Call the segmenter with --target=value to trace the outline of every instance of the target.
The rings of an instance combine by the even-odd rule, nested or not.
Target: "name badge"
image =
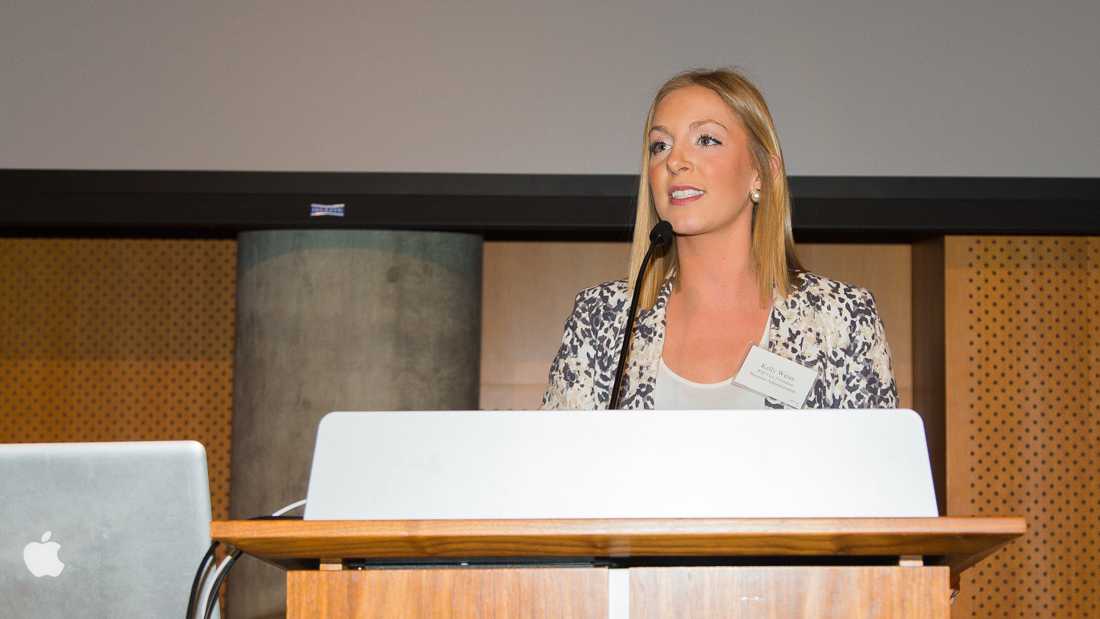
[[[745,388],[779,401],[792,408],[801,408],[817,376],[816,371],[779,356],[758,346],[753,346],[733,382]]]

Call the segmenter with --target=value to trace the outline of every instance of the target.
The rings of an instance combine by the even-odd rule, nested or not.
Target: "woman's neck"
[[[730,309],[757,309],[765,307],[769,301],[760,298],[758,279],[751,252],[751,232],[747,226],[736,228],[728,234],[708,234],[677,238],[676,248],[678,264],[676,282],[677,292],[685,304],[693,308]]]

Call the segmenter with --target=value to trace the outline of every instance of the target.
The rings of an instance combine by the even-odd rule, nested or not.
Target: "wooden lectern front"
[[[757,617],[870,618],[874,617],[949,618],[951,593],[960,573],[1026,531],[1023,518],[953,518],[502,520],[339,521],[262,520],[212,522],[212,538],[287,569],[287,618],[424,617],[668,618]]]

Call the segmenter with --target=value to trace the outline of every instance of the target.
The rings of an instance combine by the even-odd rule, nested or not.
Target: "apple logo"
[[[52,534],[51,530],[45,532],[41,538],[41,543],[33,542],[26,545],[23,552],[23,556],[26,566],[35,577],[49,576],[56,577],[61,573],[65,566],[58,556],[60,546],[57,542],[49,541]]]

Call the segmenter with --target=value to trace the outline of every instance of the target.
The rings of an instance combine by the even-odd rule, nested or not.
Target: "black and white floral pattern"
[[[787,297],[776,294],[768,325],[768,347],[771,352],[817,371],[817,377],[803,408],[896,408],[897,393],[884,326],[877,313],[874,297],[869,291],[806,272],[796,274],[796,290]],[[543,409],[590,410],[608,408],[630,298],[625,280],[617,280],[583,290],[577,295],[574,309],[566,322],[562,344],[550,368],[549,385],[543,399]],[[654,409],[653,391],[664,339],[665,309],[671,289],[671,280],[666,281],[653,308],[639,312],[623,379],[622,409]],[[779,401],[766,397],[765,404],[771,408],[783,408]]]

